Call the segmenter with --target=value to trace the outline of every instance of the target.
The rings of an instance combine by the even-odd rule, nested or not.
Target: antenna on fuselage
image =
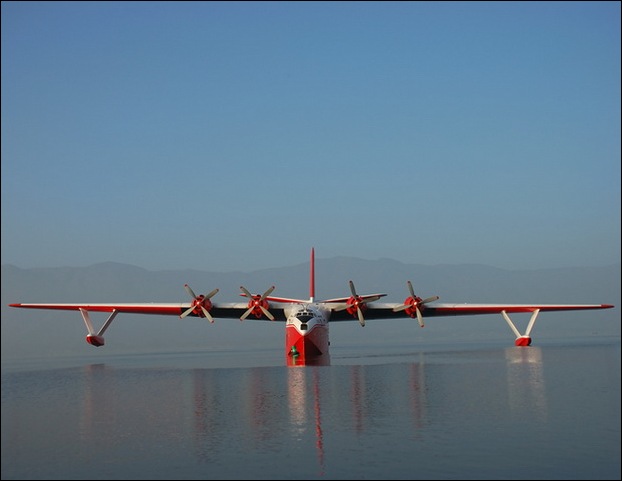
[[[313,246],[311,250],[310,267],[310,302],[313,303],[314,301],[315,296],[314,265],[314,249]]]

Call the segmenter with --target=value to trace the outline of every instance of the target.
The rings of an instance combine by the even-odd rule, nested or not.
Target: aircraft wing
[[[550,311],[562,311],[585,310],[614,308],[614,305],[602,304],[486,304],[464,303],[437,303],[421,309],[423,317],[459,316],[468,315],[479,315],[509,313],[532,313],[537,310],[541,312]],[[404,305],[400,303],[381,303],[369,302],[364,313],[366,320],[381,319],[394,319],[408,317],[413,317],[406,314],[403,309],[396,311]],[[353,315],[344,310],[334,310],[331,314],[331,321],[350,321],[355,319]]]
[[[190,303],[118,303],[114,304],[94,303],[54,303],[50,304],[38,303],[10,303],[10,307],[34,309],[95,312],[161,315],[181,316],[194,305]],[[213,318],[232,318],[239,319],[246,313],[249,308],[248,302],[238,302],[236,303],[213,303],[209,312]],[[290,303],[284,302],[270,302],[270,313],[274,316],[274,320],[285,321],[286,317],[283,310]],[[198,314],[198,310],[186,314],[195,317],[206,317]],[[271,320],[263,315],[260,320]],[[255,315],[248,318],[256,320]]]
[[[421,310],[424,317],[500,314],[503,310],[508,313],[515,313],[541,311],[561,311],[602,309],[615,307],[607,304],[481,304],[459,303],[439,303]],[[34,309],[100,312],[110,313],[114,311],[119,313],[180,316],[191,307],[192,303],[118,303],[114,304],[96,303],[14,303],[10,307]],[[409,317],[403,310],[399,311],[394,310],[404,305],[400,303],[384,303],[370,302],[366,305],[365,318],[369,320],[376,319],[395,319]],[[249,308],[247,301],[236,303],[214,303],[209,312],[215,318],[234,318],[239,319]],[[339,309],[341,298],[325,302],[333,307],[330,318],[331,321],[355,320],[352,314],[343,309]],[[294,300],[282,302],[270,302],[270,311],[276,320],[283,321],[287,320],[283,310]],[[192,311],[188,316],[203,317]]]

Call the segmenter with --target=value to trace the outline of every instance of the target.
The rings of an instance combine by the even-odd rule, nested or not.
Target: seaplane
[[[515,346],[526,347],[532,344],[531,333],[540,312],[609,309],[615,306],[608,304],[497,304],[437,303],[438,295],[422,298],[416,295],[411,282],[407,280],[408,295],[402,303],[377,302],[388,294],[380,293],[359,295],[352,280],[348,281],[351,295],[317,301],[315,297],[315,250],[311,248],[310,266],[309,299],[301,299],[277,297],[272,295],[276,286],[271,286],[261,294],[253,294],[244,287],[240,285],[240,296],[247,298],[242,302],[215,303],[212,299],[219,291],[218,287],[207,294],[197,295],[189,285],[183,285],[192,301],[181,303],[20,303],[8,304],[15,308],[79,311],[87,328],[86,342],[97,348],[105,345],[104,334],[119,313],[157,315],[175,315],[182,319],[189,316],[207,319],[212,324],[216,318],[246,319],[285,322],[285,357],[287,366],[316,365],[330,365],[329,344],[329,322],[358,321],[363,328],[367,320],[409,318],[415,319],[422,328],[425,324],[424,320],[429,317],[500,314],[516,336]],[[522,335],[509,315],[515,313],[532,313],[526,329]],[[96,330],[90,316],[91,312],[110,313],[100,329]]]

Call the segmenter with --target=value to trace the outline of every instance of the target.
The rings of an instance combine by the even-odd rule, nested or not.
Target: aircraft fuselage
[[[285,312],[287,316],[285,342],[285,350],[288,365],[302,365],[311,363],[318,364],[329,364],[329,323],[330,311],[314,303],[294,304]]]

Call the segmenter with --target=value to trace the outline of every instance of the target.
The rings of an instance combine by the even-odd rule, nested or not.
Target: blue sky
[[[317,257],[350,256],[372,259],[387,257],[410,263],[435,264],[477,263],[512,269],[615,264],[620,262],[620,2],[499,2],[2,2],[2,151],[2,263],[25,267],[84,266],[106,261],[124,262],[150,269],[253,270],[308,262],[309,248],[315,245]]]

